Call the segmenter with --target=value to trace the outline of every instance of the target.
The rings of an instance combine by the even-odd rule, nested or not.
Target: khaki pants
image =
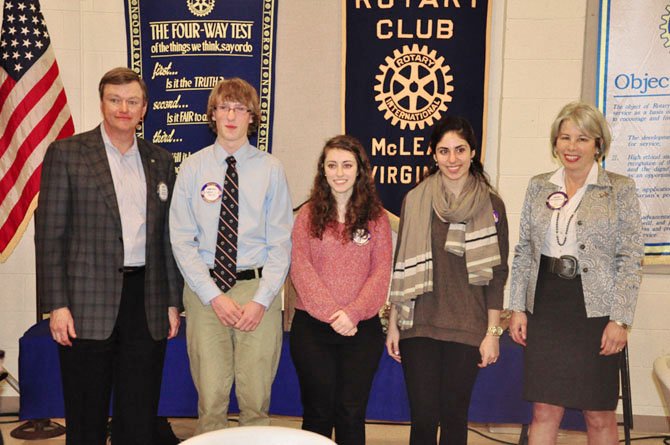
[[[192,377],[198,392],[198,422],[195,434],[226,428],[228,424],[227,416],[231,386],[235,382],[237,398],[240,410],[239,425],[270,425],[268,413],[272,383],[276,374],[281,352],[282,332],[281,301],[277,297],[264,315],[260,324],[254,331],[244,332],[224,326],[209,305],[204,305],[189,287],[184,288],[184,303],[187,319],[187,345]],[[259,285],[259,279],[240,281],[225,294],[241,305],[251,300]]]

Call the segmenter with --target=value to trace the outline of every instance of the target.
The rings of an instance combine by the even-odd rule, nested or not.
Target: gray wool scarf
[[[440,172],[427,178],[415,188],[408,193],[404,206],[403,221],[391,284],[390,301],[395,305],[398,315],[398,325],[401,330],[413,327],[415,298],[433,290],[433,270],[431,240],[431,217],[433,210],[440,220],[450,224],[444,247],[447,252],[460,256],[465,256],[469,283],[473,285],[487,285],[493,276],[493,267],[501,262],[494,215],[488,186],[470,174],[461,192],[457,198],[445,188]]]

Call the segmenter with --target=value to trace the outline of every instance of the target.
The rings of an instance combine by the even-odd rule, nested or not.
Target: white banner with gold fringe
[[[601,0],[598,69],[597,104],[611,125],[613,142],[604,166],[609,170],[629,176],[635,180],[641,204],[645,242],[645,265],[670,265],[670,0],[646,0],[635,2],[624,0]]]

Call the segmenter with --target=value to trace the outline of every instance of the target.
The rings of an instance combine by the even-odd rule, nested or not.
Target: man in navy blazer
[[[35,228],[37,268],[37,289],[42,313],[50,312],[50,331],[59,348],[66,417],[67,444],[104,444],[111,391],[114,387],[113,444],[155,444],[155,423],[167,337],[173,338],[179,330],[179,311],[183,282],[172,255],[168,229],[168,213],[175,177],[174,161],[167,151],[135,136],[135,128],[145,114],[148,105],[146,85],[136,73],[126,68],[115,68],[104,75],[99,86],[103,122],[97,128],[51,144],[44,158]]]

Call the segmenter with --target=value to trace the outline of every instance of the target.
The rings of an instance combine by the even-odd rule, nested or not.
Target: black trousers
[[[349,337],[339,335],[329,325],[314,318],[304,311],[296,310],[291,329],[290,344],[291,355],[296,368],[301,390],[301,398],[303,406],[303,429],[321,434],[330,438],[335,428],[335,441],[340,445],[365,445],[365,416],[371,386],[383,349],[384,339],[378,317],[359,322],[357,335]]]
[[[425,445],[436,444],[438,425],[440,426],[439,445],[467,445],[467,423],[471,394],[479,368],[480,354],[477,347],[453,342],[442,341],[424,337],[416,337],[402,340],[399,345],[409,401],[411,418],[410,445]]]
[[[104,445],[105,440],[111,393],[114,388],[112,432],[112,444],[117,445],[153,445],[156,440],[156,419],[166,344],[166,339],[156,341],[151,337],[147,324],[144,306],[144,271],[125,275],[120,307],[115,327],[111,336],[105,340],[74,339],[72,347],[59,346],[59,350],[65,407],[67,445]]]

